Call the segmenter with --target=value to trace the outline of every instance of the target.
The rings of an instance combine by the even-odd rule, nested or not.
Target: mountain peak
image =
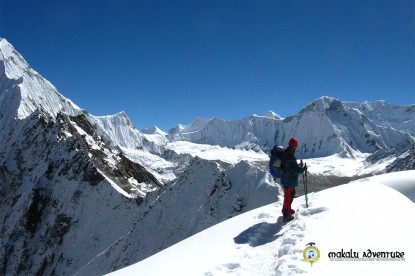
[[[112,115],[100,116],[96,116],[96,118],[111,122],[115,125],[127,125],[132,127],[135,128],[134,124],[133,123],[126,113],[123,111],[121,111],[117,113]]]
[[[7,106],[7,114],[16,114],[12,116],[22,119],[27,117],[34,112],[39,111],[54,117],[60,112],[63,111],[68,114],[76,115],[82,110],[68,99],[61,95],[53,85],[34,70],[29,65],[26,61],[5,38],[0,40],[0,74],[2,74],[2,88],[0,91],[0,106]]]
[[[182,131],[187,132],[195,132],[199,131],[205,127],[209,122],[217,118],[209,119],[198,117],[196,118],[195,118],[191,124],[185,127]]]
[[[144,134],[158,134],[164,136],[168,135],[167,134],[156,126],[153,126],[153,127],[145,129],[143,129],[140,131]]]
[[[7,78],[16,80],[22,77],[30,68],[28,64],[24,59],[7,40],[3,38],[0,41],[0,62],[4,65],[0,67],[2,72],[0,72],[6,74]]]
[[[1,38],[0,36],[0,49],[3,49],[1,48],[8,46],[6,45],[11,45],[5,38]]]
[[[311,111],[316,112],[320,112],[324,111],[330,107],[334,102],[339,103],[341,103],[341,101],[335,98],[327,96],[323,96],[321,97],[316,99],[309,104],[300,111],[300,113],[303,113]]]
[[[266,117],[274,119],[281,119],[281,116],[280,116],[274,112],[270,110],[268,111],[264,114],[264,117]]]
[[[321,107],[327,108],[334,102],[339,102],[341,101],[333,97],[327,96],[323,96],[319,98],[318,98],[311,103],[317,105]]]

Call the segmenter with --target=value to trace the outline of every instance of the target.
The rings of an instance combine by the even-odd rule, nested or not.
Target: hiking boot
[[[288,222],[293,220],[294,218],[295,217],[291,215],[289,216],[284,216],[283,219],[284,222]]]
[[[290,208],[290,213],[291,215],[295,214],[295,210],[291,209]],[[285,212],[283,208],[281,211],[284,216],[285,214]]]

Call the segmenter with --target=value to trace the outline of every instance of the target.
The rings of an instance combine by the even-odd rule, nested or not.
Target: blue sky
[[[415,103],[415,1],[380,0],[274,1],[259,0],[223,1],[156,1],[102,0],[98,1],[0,0],[0,37],[6,38],[24,57],[32,67],[57,87],[62,94],[95,115],[107,115],[125,111],[139,129],[156,125],[165,131],[179,123],[188,124],[196,117],[210,118],[215,116],[229,120],[239,119],[255,113],[261,115],[270,109],[282,116],[293,115],[313,100],[325,94],[345,101],[384,100],[403,105]]]

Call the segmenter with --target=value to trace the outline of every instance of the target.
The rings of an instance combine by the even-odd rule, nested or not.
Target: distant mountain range
[[[340,101],[329,97],[321,97],[304,108],[296,115],[285,118],[281,118],[274,113],[270,112],[262,116],[253,115],[240,120],[228,121],[219,118],[207,119],[197,119],[187,127],[179,126],[169,131],[169,139],[184,140],[199,143],[204,143],[229,147],[238,147],[248,143],[258,146],[265,151],[269,151],[275,144],[288,146],[288,140],[292,137],[296,137],[300,142],[298,153],[301,157],[308,158],[326,156],[339,153],[352,157],[354,152],[373,153],[381,149],[391,149],[403,144],[413,144],[415,133],[415,105],[405,106],[393,105],[384,101],[380,101],[373,103],[365,102],[361,104]]]
[[[0,242],[0,274],[102,274],[135,262],[212,225],[238,214],[275,201],[278,188],[262,165],[244,161],[234,164],[219,161],[211,161],[180,153],[170,146],[178,140],[268,153],[274,144],[286,145],[292,136],[300,141],[299,156],[305,158],[326,156],[336,154],[351,158],[358,154],[368,153],[366,161],[370,164],[385,159],[394,159],[386,171],[413,169],[415,157],[415,106],[396,106],[383,101],[359,104],[342,102],[334,98],[324,97],[317,99],[294,116],[283,118],[270,111],[263,116],[253,115],[240,120],[228,121],[217,118],[209,119],[198,118],[189,126],[179,125],[166,133],[157,128],[139,131],[124,112],[109,116],[93,116],[59,93],[55,87],[32,68],[7,40],[0,38],[0,216],[2,236]]]

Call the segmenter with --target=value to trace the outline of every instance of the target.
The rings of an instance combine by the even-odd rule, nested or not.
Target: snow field
[[[193,156],[193,157],[197,156],[203,159],[210,160],[220,160],[231,164],[235,164],[243,160],[248,161],[260,161],[269,160],[269,156],[262,151],[256,152],[252,150],[236,149],[228,148],[215,145],[215,146],[204,144],[196,144],[191,142],[183,141],[179,141],[177,142],[172,142],[167,144],[166,148],[176,151],[179,154],[189,154]]]

